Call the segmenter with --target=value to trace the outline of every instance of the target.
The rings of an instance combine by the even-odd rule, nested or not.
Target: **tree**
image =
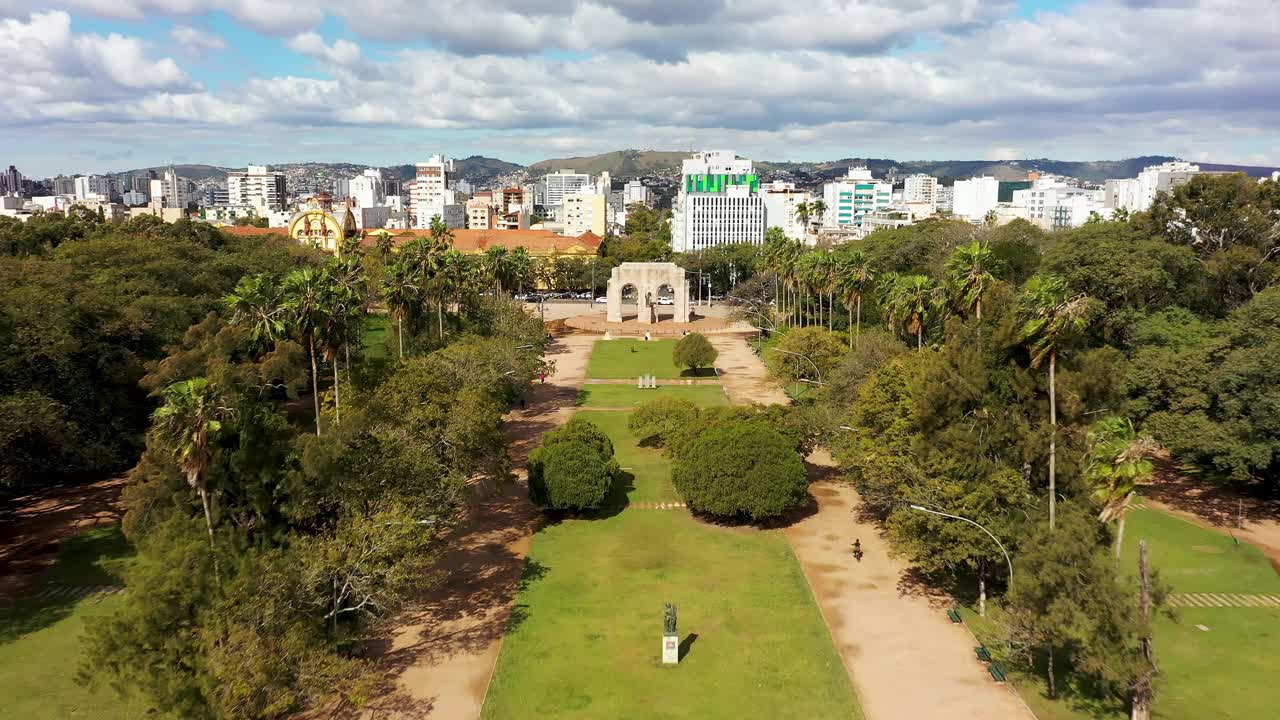
[[[805,469],[796,445],[766,423],[758,421],[732,421],[711,428],[697,436],[689,449],[676,457],[672,472],[673,483],[692,510],[717,516],[745,518],[755,521],[777,518],[801,505],[808,496]]]
[[[416,264],[401,258],[392,264],[385,276],[382,291],[383,297],[397,323],[398,350],[400,359],[404,358],[403,328],[405,316],[420,305],[421,279]]]
[[[670,441],[678,434],[686,431],[696,423],[699,412],[699,408],[688,400],[672,397],[659,397],[636,407],[628,419],[628,428],[641,445],[650,445],[658,447],[667,447]]]
[[[847,351],[839,336],[823,327],[809,327],[789,330],[781,338],[772,351],[766,350],[766,358],[771,374],[787,382],[813,381],[824,383],[827,376]]]
[[[223,302],[230,313],[230,323],[249,327],[252,352],[262,353],[269,351],[287,331],[280,288],[273,278],[263,275],[245,276],[240,279],[234,291],[226,296]]]
[[[931,310],[934,304],[935,286],[932,280],[922,275],[912,275],[906,276],[890,275],[885,278],[889,322],[894,326],[915,337],[918,351],[923,348],[923,337],[926,330]]]
[[[151,432],[152,439],[172,457],[186,477],[188,485],[197,492],[201,500],[211,551],[214,547],[214,533],[206,474],[211,463],[218,436],[222,429],[223,422],[231,413],[230,408],[224,406],[206,379],[197,378],[176,383],[165,389],[163,405],[153,414],[154,423]]]
[[[1052,531],[1056,518],[1056,451],[1057,429],[1056,366],[1057,354],[1062,345],[1071,335],[1081,332],[1087,326],[1091,309],[1091,301],[1084,294],[1070,295],[1065,283],[1060,277],[1051,275],[1038,275],[1029,280],[1023,291],[1021,310],[1024,319],[1022,333],[1028,345],[1032,368],[1039,368],[1047,357],[1049,363],[1048,368],[1051,430],[1050,435],[1048,468],[1049,486],[1049,526]]]
[[[850,320],[856,330],[850,339],[850,347],[856,347],[860,340],[863,298],[873,286],[875,275],[865,254],[860,251],[855,251],[844,256],[838,263],[836,286],[850,314]]]
[[[800,222],[806,235],[809,233],[809,220],[813,213],[812,205],[807,201],[802,201],[794,206],[793,213]]]
[[[613,456],[613,446],[611,440],[593,424],[586,420],[575,418],[557,430],[545,434],[541,445],[530,453],[528,461],[528,484],[531,501],[539,505],[560,510],[582,510],[597,507],[607,495],[618,469]]]
[[[384,230],[379,232],[375,233],[375,246],[377,254],[384,264],[389,263],[394,250],[394,242],[390,233]]]
[[[826,203],[821,199],[816,199],[809,202],[809,207],[810,215],[815,218],[819,226],[821,227],[825,214],[828,209]]]
[[[1002,264],[993,254],[990,248],[985,244],[975,240],[956,249],[947,262],[947,283],[953,296],[960,306],[967,310],[973,307],[978,321],[982,320],[982,301],[983,297],[1002,269]]]
[[[317,334],[324,320],[330,287],[323,271],[311,266],[295,271],[286,276],[283,285],[283,306],[288,314],[290,325],[308,351],[311,364],[313,402],[317,436],[322,434],[316,353]]]
[[[1101,506],[1099,520],[1105,523],[1116,521],[1115,557],[1119,560],[1123,541],[1125,517],[1131,508],[1137,485],[1152,475],[1153,465],[1148,458],[1158,447],[1150,437],[1138,435],[1131,421],[1122,417],[1109,417],[1096,423],[1088,432],[1089,460],[1084,475],[1093,488],[1093,497]]]
[[[678,366],[690,369],[696,375],[699,368],[713,366],[718,356],[718,352],[704,335],[694,332],[684,336],[678,341],[673,350],[673,362]]]

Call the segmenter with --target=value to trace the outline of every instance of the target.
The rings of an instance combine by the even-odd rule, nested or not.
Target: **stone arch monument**
[[[689,323],[688,287],[685,271],[674,263],[666,262],[626,262],[612,269],[607,285],[607,322],[622,322],[622,292],[625,285],[632,285],[637,289],[638,323],[649,324],[656,322],[656,306],[659,288],[666,284],[673,289],[674,310],[673,321],[679,323]]]

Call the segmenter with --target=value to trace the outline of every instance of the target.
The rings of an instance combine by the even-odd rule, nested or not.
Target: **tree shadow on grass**
[[[134,552],[116,524],[92,529],[64,541],[60,546],[57,560],[46,576],[45,583],[48,592],[8,602],[0,602],[0,644],[13,642],[28,634],[44,629],[68,617],[88,593],[102,588],[121,585],[120,579],[111,572],[110,561],[130,556]]]

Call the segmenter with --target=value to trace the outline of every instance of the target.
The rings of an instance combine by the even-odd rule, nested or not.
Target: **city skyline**
[[[1280,164],[1275,95],[1280,53],[1268,38],[1280,24],[1280,6],[1268,0],[1030,0],[998,2],[862,1],[795,8],[749,3],[574,2],[533,10],[502,1],[478,6],[449,1],[397,8],[398,0],[381,0],[357,14],[336,3],[212,3],[197,13],[186,1],[132,0],[108,5],[90,0],[53,0],[40,13],[0,0],[0,61],[11,71],[9,92],[0,95],[0,130],[13,139],[6,159],[32,178],[189,162],[241,167],[255,158],[281,163],[333,158],[372,165],[411,163],[441,147],[457,158],[478,154],[526,164],[549,157],[589,154],[626,147],[680,150],[734,148],[743,156],[774,160],[815,160],[854,156],[902,159],[1055,157],[1074,161],[1170,154],[1194,161],[1263,165]]]

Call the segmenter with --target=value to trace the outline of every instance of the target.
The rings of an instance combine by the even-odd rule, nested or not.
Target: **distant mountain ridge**
[[[947,182],[975,176],[990,175],[1002,180],[1021,180],[1030,171],[1067,175],[1087,181],[1100,182],[1107,179],[1135,177],[1143,168],[1178,159],[1171,156],[1142,156],[1112,161],[1063,161],[1046,158],[1009,160],[951,160],[899,161],[883,158],[845,158],[836,160],[801,162],[756,160],[755,165],[762,174],[791,173],[799,183],[816,183],[843,175],[848,167],[866,165],[879,178],[925,173]],[[690,156],[692,151],[664,151],[625,149],[596,155],[547,159],[525,166],[495,158],[477,155],[455,160],[458,176],[481,187],[501,176],[524,169],[534,178],[559,169],[570,169],[595,175],[608,171],[615,180],[626,180],[644,176],[678,172],[682,160]],[[313,162],[272,164],[273,169],[289,173],[310,171],[336,177],[356,175],[370,165]],[[198,164],[173,165],[179,176],[194,180],[225,179],[227,172],[244,169]],[[1253,166],[1200,162],[1199,166],[1205,170],[1245,173],[1256,177],[1269,175],[1280,166]],[[408,180],[414,177],[413,163],[381,167],[388,178]],[[116,175],[140,173],[153,170],[162,175],[167,165],[110,174]]]

